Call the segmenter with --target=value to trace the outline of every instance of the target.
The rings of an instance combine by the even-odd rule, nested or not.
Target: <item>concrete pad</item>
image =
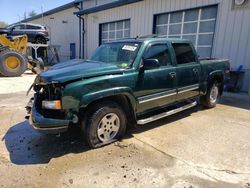
[[[31,71],[26,71],[22,76],[18,77],[0,77],[0,94],[14,93],[16,92],[27,91],[33,82],[36,76],[36,75],[30,72]]]
[[[233,99],[228,93],[226,96],[221,99],[221,104],[218,104],[216,108],[212,109],[202,109],[200,106],[195,108],[153,123],[141,127],[141,131],[132,135],[139,140],[150,145],[158,150],[168,154],[185,163],[203,170],[219,171],[234,174],[243,174],[250,177],[250,128],[250,113],[249,109],[225,105]],[[234,103],[242,104],[250,106],[250,97],[248,97],[240,102],[234,100]]]
[[[233,94],[225,93],[216,108],[207,110],[198,107],[138,128],[130,130],[123,140],[105,147],[94,150],[88,148],[82,138],[79,130],[63,134],[61,136],[41,134],[32,129],[28,122],[24,118],[26,113],[24,108],[32,94],[26,98],[24,91],[16,92],[28,87],[34,78],[28,75],[23,75],[28,82],[22,82],[24,86],[11,89],[10,93],[0,94],[0,187],[147,187],[168,187],[179,188],[188,187],[192,188],[205,187],[222,187],[229,188],[233,187],[250,188],[250,182],[250,124],[250,101],[249,96],[242,94]],[[4,83],[14,84],[18,79],[11,79]]]

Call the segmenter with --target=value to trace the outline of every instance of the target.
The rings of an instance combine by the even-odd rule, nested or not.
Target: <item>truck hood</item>
[[[92,61],[88,60],[77,60],[77,59],[55,65],[49,69],[50,70],[44,72],[37,76],[36,81],[36,83],[39,82],[47,83],[56,82],[62,83],[70,81],[75,80],[94,77],[99,76],[117,74],[122,74],[124,69],[122,69],[113,64],[101,62]]]

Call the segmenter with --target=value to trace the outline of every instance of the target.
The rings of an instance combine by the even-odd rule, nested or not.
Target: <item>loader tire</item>
[[[9,49],[1,52],[0,53],[0,74],[7,77],[15,77],[20,76],[26,71],[27,67],[27,63],[25,58],[22,54],[17,51]]]

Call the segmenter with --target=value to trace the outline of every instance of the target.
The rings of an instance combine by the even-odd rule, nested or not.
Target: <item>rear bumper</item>
[[[70,120],[60,119],[47,118],[37,111],[36,106],[36,98],[35,96],[32,108],[30,112],[30,114],[29,121],[33,128],[38,131],[40,132],[47,133],[51,133],[55,134],[65,132],[67,131],[69,126]]]

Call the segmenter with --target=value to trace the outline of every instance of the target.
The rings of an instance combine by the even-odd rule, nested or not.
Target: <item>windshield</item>
[[[95,52],[92,55],[90,59],[90,60],[94,61],[98,61],[107,63],[111,63],[115,64],[120,67],[125,68],[129,68],[135,59],[137,54],[140,47],[140,43],[138,42],[115,42],[113,43],[108,43],[104,44],[97,48]]]
[[[6,29],[10,29],[15,25],[13,24],[12,24],[8,26],[7,25]]]

